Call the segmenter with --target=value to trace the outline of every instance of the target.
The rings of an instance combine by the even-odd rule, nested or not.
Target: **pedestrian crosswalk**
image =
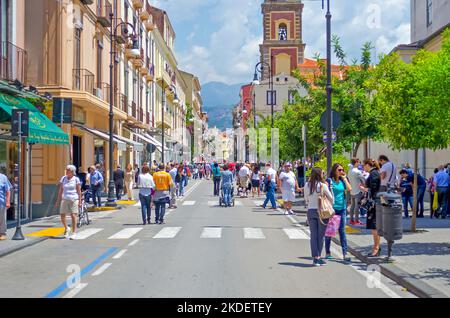
[[[214,207],[219,206],[219,198],[215,199],[217,200],[201,201],[185,201],[180,204],[180,205],[185,206],[207,205],[211,207]],[[254,204],[256,206],[260,206],[265,201],[247,201],[251,204],[250,205]],[[242,206],[246,205],[245,202],[238,200],[235,199],[235,206]],[[140,202],[137,203],[132,206],[139,208],[141,207],[141,206]]]
[[[280,235],[286,239],[293,240],[306,240],[310,238],[304,231],[299,228],[289,228],[269,229],[249,227],[243,228],[224,228],[219,226],[213,227],[203,227],[199,233],[199,239],[219,239],[225,236],[237,235],[238,232],[242,232],[239,236],[246,240],[264,240],[275,236],[279,237]],[[106,238],[109,240],[129,240],[133,239],[134,241],[129,244],[131,246],[135,244],[140,240],[135,238],[141,231],[145,232],[149,229],[155,229],[155,227],[132,227],[128,228],[122,229],[113,234],[111,233],[108,234],[109,229],[97,228],[89,228],[79,231],[76,235],[76,240],[86,240],[92,238]],[[193,231],[190,229],[188,230],[181,227],[168,227],[157,228],[158,232],[152,232],[150,237],[153,239],[175,239],[182,231]]]

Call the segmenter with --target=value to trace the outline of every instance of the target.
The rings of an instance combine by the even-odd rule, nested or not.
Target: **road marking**
[[[222,228],[204,228],[202,234],[201,233],[201,238],[221,238],[222,232]]]
[[[130,247],[136,245],[139,241],[139,239],[137,239],[133,241],[129,244],[127,245]]]
[[[195,205],[196,201],[186,201],[181,205],[186,206],[191,206]]]
[[[299,229],[295,229],[290,228],[286,229],[283,229],[283,230],[290,240],[306,240],[310,238],[304,232]]]
[[[208,201],[208,206],[214,206],[219,205],[219,200],[215,201]]]
[[[24,236],[31,237],[55,237],[62,236],[64,233],[65,229],[63,227],[60,227],[56,228],[51,228],[38,231],[28,234],[27,234]]]
[[[91,212],[90,217],[92,220],[101,219],[111,216],[114,212],[95,212],[97,213],[92,213]]]
[[[153,237],[155,239],[159,239],[174,238],[178,233],[181,229],[181,227],[165,227],[157,234]]]
[[[116,254],[113,258],[114,259],[120,259],[127,251],[127,249],[124,249],[122,250]]]
[[[243,202],[241,201],[235,201],[235,206],[243,206]]]
[[[104,229],[90,228],[88,229],[87,229],[77,233],[76,236],[77,240],[82,240],[87,238],[103,230]]]
[[[141,203],[139,202],[133,205],[135,207],[141,207]]]
[[[122,230],[107,239],[128,239],[130,238],[139,232],[144,228],[141,227],[139,228],[127,228]]]
[[[257,228],[244,228],[244,238],[247,239],[265,239],[265,237],[261,229]]]
[[[185,192],[185,196],[180,199],[180,201],[182,201],[186,199],[188,195],[190,195],[193,191],[194,189],[198,187],[199,184],[201,184],[201,181],[197,181],[196,183]]]
[[[82,270],[80,274],[80,278],[84,277],[84,276],[94,268],[100,263],[118,250],[119,249],[114,247],[109,249],[103,254],[96,259]],[[66,289],[68,288],[67,283],[67,281],[65,281],[45,296],[45,298],[54,298],[56,297]]]
[[[93,276],[98,276],[102,274],[107,269],[113,264],[111,263],[106,263],[104,264],[97,270],[91,275]]]
[[[65,298],[72,298],[76,295],[89,284],[85,283],[80,283],[75,287],[68,293],[64,296],[62,297]]]
[[[263,201],[253,201],[253,202],[256,206],[260,206],[265,202]]]

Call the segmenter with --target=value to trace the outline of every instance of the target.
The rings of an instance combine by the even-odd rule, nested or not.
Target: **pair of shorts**
[[[244,177],[239,177],[239,183],[242,188],[247,188],[248,186],[248,177],[246,176]]]
[[[252,180],[252,187],[257,188],[259,188],[260,184],[260,180]]]
[[[288,190],[282,190],[282,199],[283,201],[294,202],[295,200],[295,192]]]
[[[79,210],[79,200],[73,200],[75,201],[69,200],[65,200],[63,199],[60,206],[60,214],[78,214]]]

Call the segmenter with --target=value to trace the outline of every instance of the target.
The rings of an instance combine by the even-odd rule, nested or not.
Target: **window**
[[[9,0],[0,0],[0,43],[2,42],[9,41],[9,15],[10,9]]]
[[[426,3],[426,10],[427,22],[427,26],[430,26],[432,23],[433,16],[432,7],[432,0],[427,0]]]
[[[125,2],[125,22],[128,22],[128,18],[129,14],[128,15],[129,10],[129,6],[127,2]]]
[[[291,105],[295,104],[295,100],[296,92],[295,90],[289,90],[288,95],[288,101],[289,105]]]
[[[98,36],[97,45],[97,87],[100,88],[101,88],[102,78],[102,61],[103,47],[102,36],[100,35]]]
[[[75,38],[75,44],[74,51],[75,49],[74,56],[74,67],[77,71],[76,70],[75,83],[74,82],[75,86],[76,89],[80,89],[81,85],[81,79],[79,75],[80,74],[81,64],[81,31],[83,31],[79,28],[75,28],[74,36]]]
[[[287,39],[287,28],[286,24],[282,23],[279,26],[279,40],[282,41],[286,41]]]

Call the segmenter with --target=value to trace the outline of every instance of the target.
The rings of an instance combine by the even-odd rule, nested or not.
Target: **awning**
[[[16,97],[0,93],[0,108],[4,110],[7,114],[7,116],[0,115],[0,118],[4,121],[11,119],[13,109],[25,109],[29,110],[29,135],[25,140],[30,143],[49,144],[69,144],[69,138],[67,134],[41,112],[33,105],[24,98]]]
[[[75,124],[76,127],[86,131],[95,136],[107,141],[111,140],[110,139],[108,134],[98,130],[90,128],[80,125]],[[116,138],[114,138],[114,142],[117,143],[119,152],[120,151],[125,151],[127,147],[126,143]]]
[[[160,152],[162,152],[162,144],[152,137],[147,134],[141,134],[132,132],[136,135],[136,136],[144,141],[149,144],[153,144],[157,149]]]
[[[144,146],[142,143],[136,142],[132,140],[122,136],[114,135],[114,138],[117,139],[118,139],[132,146],[133,146],[134,150],[140,152],[142,152],[144,148]]]

